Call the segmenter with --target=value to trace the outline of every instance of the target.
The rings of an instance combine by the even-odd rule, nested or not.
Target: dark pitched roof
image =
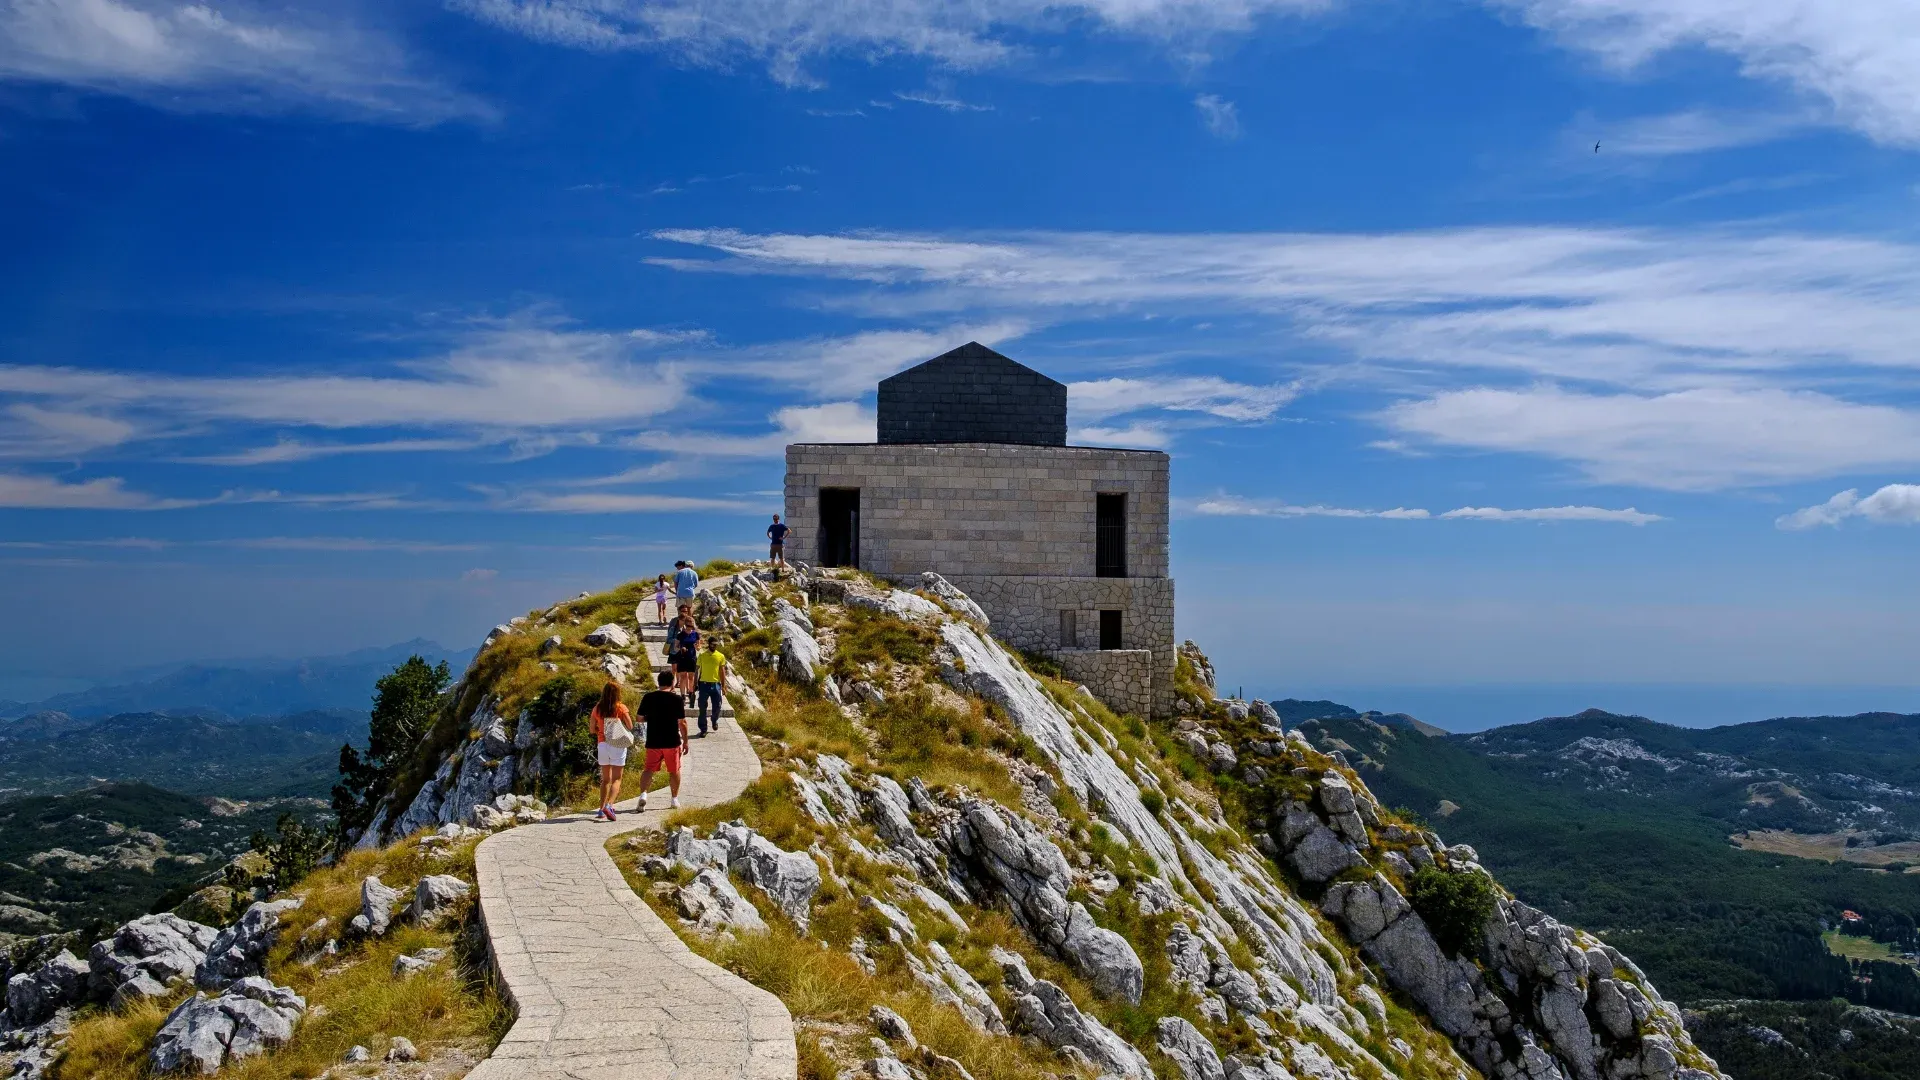
[[[878,390],[878,437],[880,443],[1007,443],[1033,445],[1066,445],[1067,386],[976,342],[971,342],[881,381]]]

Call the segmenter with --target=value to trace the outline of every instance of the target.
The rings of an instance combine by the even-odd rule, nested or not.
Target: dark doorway
[[[859,517],[860,489],[824,488],[819,491],[820,525],[820,541],[819,562],[821,566],[858,568],[859,562]]]
[[[1126,495],[1122,493],[1102,493],[1096,495],[1096,577],[1126,577]]]
[[[1116,650],[1123,649],[1122,610],[1101,610],[1099,624],[1100,650]]]

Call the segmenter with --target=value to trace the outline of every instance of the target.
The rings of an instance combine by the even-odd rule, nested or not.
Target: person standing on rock
[[[667,613],[668,609],[668,593],[669,587],[666,575],[662,574],[657,576],[654,592],[654,601],[656,604],[657,622],[664,626],[668,621]]]
[[[697,588],[700,580],[697,572],[691,563],[682,560],[676,563],[675,584],[677,603],[682,606],[690,606],[695,602]]]
[[[680,807],[678,794],[681,786],[682,756],[690,747],[684,699],[672,689],[674,675],[662,671],[658,677],[658,689],[644,695],[639,704],[639,712],[644,726],[645,754],[637,808],[645,811],[649,801],[648,790],[656,773],[664,769],[669,776],[670,808]]]
[[[699,654],[697,662],[696,705],[700,735],[704,737],[708,731],[708,709],[711,704],[712,730],[718,731],[728,671],[726,655],[720,651],[718,638],[710,635],[707,639],[707,649]]]
[[[674,676],[675,689],[683,695],[683,705],[691,707],[695,700],[698,651],[701,635],[689,606],[682,605],[675,623],[669,633],[669,657]]]
[[[627,708],[621,701],[621,688],[617,682],[609,680],[604,686],[599,701],[591,712],[592,731],[597,745],[597,756],[600,774],[600,806],[595,816],[596,820],[612,821],[616,818],[613,803],[618,799],[628,748],[633,745],[632,718]]]
[[[782,522],[779,514],[774,514],[766,534],[769,541],[769,556],[776,576],[785,568],[784,553],[784,541],[790,527]]]

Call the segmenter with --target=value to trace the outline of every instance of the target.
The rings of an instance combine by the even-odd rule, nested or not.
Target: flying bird
[[[1597,140],[1592,151],[1597,154],[1600,151],[1601,143]]]

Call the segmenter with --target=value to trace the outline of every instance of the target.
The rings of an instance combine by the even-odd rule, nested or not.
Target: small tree
[[[1461,955],[1479,938],[1495,909],[1495,895],[1491,880],[1486,874],[1470,870],[1450,872],[1435,866],[1428,866],[1418,870],[1409,886],[1409,900],[1424,920],[1442,948],[1454,955]]]
[[[293,886],[313,872],[336,845],[335,831],[331,828],[309,826],[290,813],[283,813],[276,822],[276,837],[258,829],[252,834],[250,847],[265,857],[269,868],[266,874],[255,877],[252,884],[263,885],[272,891],[284,890]]]
[[[340,782],[332,788],[332,805],[343,837],[369,825],[379,799],[390,790],[392,782],[403,764],[434,725],[441,707],[441,698],[451,680],[450,669],[444,661],[432,666],[416,654],[376,681],[374,703],[370,718],[368,747],[364,755],[350,744],[342,745],[339,761]]]

